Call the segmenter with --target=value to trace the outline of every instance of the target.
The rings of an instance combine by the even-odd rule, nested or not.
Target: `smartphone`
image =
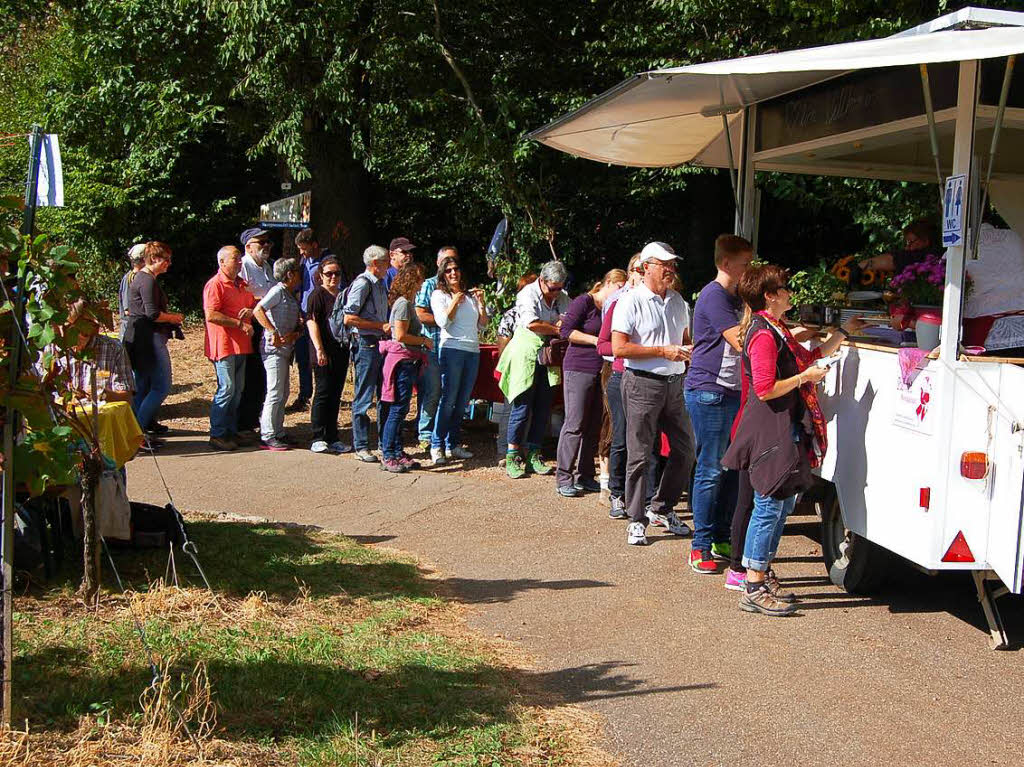
[[[841,360],[841,354],[837,353],[830,356],[817,359],[814,363],[817,367],[827,369]]]

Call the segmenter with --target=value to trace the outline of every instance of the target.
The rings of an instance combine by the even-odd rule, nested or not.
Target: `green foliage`
[[[789,278],[790,300],[795,307],[808,305],[825,306],[837,306],[841,304],[846,292],[846,285],[842,280],[833,274],[825,262],[821,261],[815,267],[797,272]]]

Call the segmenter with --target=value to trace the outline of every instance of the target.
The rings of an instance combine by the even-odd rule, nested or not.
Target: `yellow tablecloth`
[[[142,431],[134,415],[129,402],[107,402],[98,404],[97,420],[99,441],[103,454],[112,460],[119,469],[135,455],[144,442]],[[92,422],[92,405],[74,406],[73,413],[76,417],[88,423]]]

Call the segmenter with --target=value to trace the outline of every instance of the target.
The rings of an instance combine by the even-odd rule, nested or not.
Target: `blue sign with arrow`
[[[964,231],[964,213],[967,201],[965,192],[966,180],[966,175],[962,174],[948,177],[946,181],[943,198],[943,224],[942,243],[944,247],[956,246],[962,243]]]

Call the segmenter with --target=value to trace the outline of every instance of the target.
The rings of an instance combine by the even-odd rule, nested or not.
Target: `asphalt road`
[[[609,520],[595,498],[561,499],[549,477],[511,481],[482,461],[394,476],[346,457],[317,456],[305,451],[208,454],[205,434],[195,432],[172,438],[159,463],[180,509],[226,512],[320,525],[366,542],[407,550],[431,564],[472,610],[471,624],[482,632],[511,640],[537,660],[529,673],[566,700],[600,713],[606,721],[607,748],[626,764],[654,767],[694,764],[809,764],[1022,765],[1020,710],[1024,655],[988,650],[981,612],[967,577],[930,578],[908,570],[877,600],[848,596],[830,585],[820,560],[813,517],[791,519],[776,570],[804,602],[799,615],[785,620],[743,614],[719,577],[693,575],[684,565],[689,543],[654,532],[646,549],[626,546],[624,523]],[[134,499],[164,503],[165,495],[151,458],[129,464],[129,492]],[[1004,614],[1018,643],[1024,639],[1024,606],[1015,596],[1004,603]],[[473,446],[488,448],[480,434]]]

